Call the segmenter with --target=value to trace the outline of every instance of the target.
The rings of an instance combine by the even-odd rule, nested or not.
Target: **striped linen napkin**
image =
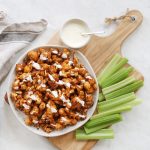
[[[30,44],[45,28],[46,30],[47,22],[47,21],[43,19],[37,22],[31,22],[19,23],[15,23],[10,25],[6,25],[4,21],[1,20],[3,20],[5,16],[0,11],[0,83],[5,76],[6,76],[10,69],[12,65],[12,58],[15,54],[16,53]]]

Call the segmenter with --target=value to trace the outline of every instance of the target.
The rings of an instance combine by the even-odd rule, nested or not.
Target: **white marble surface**
[[[130,60],[130,64],[137,68],[142,72],[145,77],[145,85],[137,94],[139,97],[144,99],[143,105],[138,106],[128,113],[123,114],[124,121],[113,126],[115,132],[115,139],[111,140],[104,140],[97,143],[93,150],[99,150],[97,149],[108,150],[149,150],[150,144],[150,76],[150,0],[121,0],[68,0],[4,0],[0,0],[0,10],[6,10],[9,15],[9,20],[20,22],[23,21],[31,21],[43,18],[47,19],[49,23],[47,30],[35,41],[30,46],[30,48],[41,45],[41,44],[45,44],[55,31],[60,28],[64,21],[70,18],[81,18],[85,20],[90,26],[94,30],[102,28],[104,17],[117,16],[123,14],[127,8],[134,9],[139,9],[143,13],[144,17],[143,23],[125,42],[122,47],[122,51],[124,55]],[[1,99],[0,104],[0,150],[45,150],[56,149],[44,138],[31,133],[22,126],[16,119],[7,105],[3,102],[3,95],[5,91],[7,85],[3,82],[0,88],[0,95]],[[26,49],[17,55],[18,56],[26,50]]]

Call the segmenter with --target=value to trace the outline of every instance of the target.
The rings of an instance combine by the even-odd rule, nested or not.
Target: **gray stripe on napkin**
[[[41,21],[35,22],[31,22],[19,23],[15,23],[10,26],[9,26],[2,31],[5,32],[14,32],[14,31],[19,33],[20,32],[36,32],[38,33],[43,31],[43,28],[47,26],[47,21],[43,19],[39,20]]]
[[[38,22],[29,23],[25,23],[17,24],[19,23],[12,24],[12,25],[5,28],[0,35],[0,44],[1,42],[18,41],[23,41],[30,42],[34,40],[37,36],[37,35],[41,33],[45,27],[46,27],[47,23],[43,18],[42,20]]]
[[[3,42],[18,41],[24,41],[31,42],[32,41],[37,37],[38,33],[37,34],[27,33],[2,33],[0,36],[0,43]]]

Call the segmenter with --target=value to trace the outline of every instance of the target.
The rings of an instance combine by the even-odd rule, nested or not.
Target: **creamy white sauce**
[[[73,61],[69,61],[68,64],[71,66],[73,63]]]
[[[55,127],[56,125],[55,124],[51,124],[51,126]]]
[[[86,116],[81,114],[77,112],[76,115],[79,116],[79,117],[84,119],[85,117],[86,119]]]
[[[19,89],[19,86],[15,86],[14,89],[17,90]]]
[[[32,62],[32,66],[37,70],[40,70],[41,68],[41,67],[38,63],[34,62]]]
[[[51,107],[51,111],[52,113],[56,113],[58,111],[53,107]]]
[[[92,79],[92,77],[88,75],[87,77],[86,75],[86,79]]]
[[[23,104],[23,107],[26,109],[30,109],[30,106],[26,105],[28,104]]]
[[[65,82],[64,85],[69,88],[71,87],[71,84],[69,82]]]
[[[56,113],[57,111],[53,106],[52,108],[49,104],[45,105],[50,109],[52,113]]]
[[[85,83],[85,80],[81,80],[81,83]]]
[[[66,104],[69,105],[71,108],[72,104],[70,101]]]
[[[28,91],[28,96],[32,95],[33,93],[33,91]]]
[[[79,47],[85,45],[86,43],[89,39],[89,35],[85,36],[81,35],[81,33],[85,33],[90,31],[89,30],[87,26],[84,26],[86,25],[82,22],[74,20],[73,20],[69,22],[64,26],[64,27],[62,31],[61,36],[64,42],[68,45],[72,47]]]
[[[67,58],[67,54],[63,53],[62,56],[63,59],[66,59]]]
[[[57,63],[53,64],[56,68],[61,69],[63,67],[59,64],[55,64]]]
[[[58,92],[56,91],[52,91],[50,92],[54,95],[53,96],[57,98],[58,96]]]
[[[51,81],[55,81],[55,80],[52,75],[48,74],[48,76]]]
[[[54,54],[58,54],[58,51],[57,50],[53,50],[52,53]]]
[[[64,75],[62,71],[59,71],[59,75],[61,76],[65,76]]]
[[[70,101],[71,100],[66,100],[65,96],[62,94],[60,98],[63,102],[63,103],[67,103],[67,105],[72,106],[72,105]]]
[[[85,102],[78,97],[76,99],[78,103],[80,103],[83,107],[85,103]]]
[[[28,82],[28,81],[32,82],[33,81],[32,78],[31,74],[26,74],[23,80],[23,82]]]
[[[49,59],[42,54],[40,56],[40,60],[44,60],[42,61]]]
[[[36,120],[31,121],[35,124],[37,124],[39,122]]]
[[[57,81],[59,82],[55,82],[60,85],[64,85],[64,82],[61,80]]]
[[[42,82],[39,78],[37,82],[39,83],[37,84],[41,84],[41,82]]]
[[[46,84],[43,83],[39,85],[42,87],[43,88],[47,87],[46,86]]]
[[[60,98],[63,102],[66,102],[66,99],[63,94],[62,94]]]
[[[27,101],[30,105],[32,102],[32,100],[30,99]]]
[[[34,101],[36,101],[38,99],[37,95],[34,95],[34,94],[29,97]]]
[[[66,122],[68,120],[64,117],[61,117],[61,121]]]
[[[80,69],[76,67],[73,69],[77,71]]]
[[[51,92],[51,90],[50,89],[46,89],[47,92]]]

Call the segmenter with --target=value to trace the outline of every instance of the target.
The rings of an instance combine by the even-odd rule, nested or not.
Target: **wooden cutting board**
[[[126,38],[142,23],[143,18],[142,14],[139,11],[135,10],[131,10],[133,11],[129,11],[127,15],[132,16],[134,16],[136,20],[134,21],[133,22],[126,18],[119,22],[117,28],[115,32],[109,36],[105,37],[100,37],[93,35],[90,42],[89,41],[88,45],[80,50],[87,58],[88,59],[96,74],[98,74],[105,65],[115,53],[120,53],[121,55],[121,46]],[[63,150],[89,150],[95,145],[97,141],[77,141],[75,138],[75,134],[76,133],[72,132],[65,135],[53,138],[48,138],[48,140],[54,144],[58,149]],[[60,40],[59,35],[57,32],[50,40],[47,45],[63,45],[63,44]],[[144,79],[141,73],[136,70],[133,73],[136,78],[140,79]]]

